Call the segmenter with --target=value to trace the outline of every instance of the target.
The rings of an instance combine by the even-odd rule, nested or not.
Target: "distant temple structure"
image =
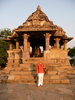
[[[58,26],[53,24],[53,22],[49,20],[45,13],[41,10],[40,6],[38,6],[35,12],[33,12],[23,24],[17,28],[13,30],[13,33],[5,39],[8,43],[9,41],[9,50],[7,51],[8,53],[8,60],[6,68],[3,70],[7,73],[8,77],[7,82],[18,82],[33,83],[37,81],[36,74],[35,64],[40,60],[47,66],[48,70],[47,74],[45,75],[44,82],[47,83],[69,83],[69,81],[66,77],[67,74],[71,72],[72,72],[72,68],[69,62],[68,56],[67,54],[68,52],[67,47],[67,43],[74,38],[70,37],[67,36],[62,28]]]

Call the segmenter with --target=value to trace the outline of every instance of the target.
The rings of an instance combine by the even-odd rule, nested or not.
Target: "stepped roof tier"
[[[38,6],[36,11],[29,16],[28,18],[22,25],[18,27],[15,31],[44,31],[42,30],[46,31],[53,30],[57,30],[58,26],[57,28],[57,25],[54,25],[52,21],[50,21],[46,15],[41,9],[39,6]]]
[[[10,37],[9,35],[7,40],[17,37],[18,37],[25,33],[26,32],[27,33],[28,31],[28,34],[32,34],[32,32],[35,32],[35,34],[39,34],[36,32],[50,32],[48,33],[52,34],[52,36],[57,37],[63,37],[64,40],[66,36],[67,41],[68,40],[72,40],[74,38],[70,37],[67,37],[65,34],[64,30],[60,27],[56,25],[51,21],[49,20],[45,13],[41,10],[40,6],[38,6],[35,12],[32,13],[24,23],[17,28],[13,30],[13,32],[11,36]]]

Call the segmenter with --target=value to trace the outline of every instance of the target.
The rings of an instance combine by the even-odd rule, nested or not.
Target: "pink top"
[[[44,68],[46,68],[44,64],[43,63],[39,63],[37,64],[36,65],[36,69],[37,73],[44,73]]]

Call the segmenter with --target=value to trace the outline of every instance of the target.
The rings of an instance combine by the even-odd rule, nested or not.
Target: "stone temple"
[[[67,79],[67,75],[73,72],[73,69],[70,64],[69,61],[67,53],[68,53],[67,47],[67,43],[74,38],[70,37],[68,37],[62,28],[56,25],[51,21],[48,18],[45,13],[41,10],[40,6],[38,6],[35,12],[33,12],[23,24],[17,28],[13,30],[12,34],[5,39],[5,41],[9,42],[9,50],[7,51],[8,55],[8,61],[6,67],[3,71],[4,72],[5,72],[8,77],[7,78],[7,82],[19,82],[30,83],[34,83],[37,81],[36,72],[35,64],[39,61],[41,61],[46,65],[47,69],[48,70],[46,74],[45,73],[44,82],[45,84],[50,83],[68,83],[70,82],[68,78]]]

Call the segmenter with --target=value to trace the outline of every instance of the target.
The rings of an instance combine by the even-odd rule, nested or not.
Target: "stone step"
[[[46,74],[44,78],[47,79],[63,79],[65,77],[62,75],[47,75],[46,77]]]
[[[17,82],[18,81],[19,82],[26,81],[30,82],[28,81],[34,82],[35,81],[33,76],[32,75],[26,76],[21,75],[23,76],[20,75],[9,75],[8,78],[7,82]]]
[[[32,71],[11,71],[10,74],[15,75],[35,75],[37,73],[34,71],[30,72]]]
[[[33,72],[27,71],[12,71],[11,70],[10,75],[12,75],[25,76],[29,77],[27,76],[33,76],[33,77],[37,76],[37,74],[34,70]],[[64,77],[64,75],[62,74],[56,74],[56,72],[54,70],[53,72],[46,74],[45,73],[45,78],[50,79],[59,79]]]
[[[35,78],[31,75],[15,75],[15,79],[33,79]]]
[[[31,79],[29,80],[25,79],[22,79],[18,80],[7,80],[7,83],[16,83],[14,82],[19,83],[31,84],[33,84],[37,83],[33,80]]]
[[[37,76],[35,75],[36,76],[30,75],[8,75],[11,76],[9,77],[14,76],[14,79],[18,79],[19,80],[24,79],[28,80],[29,79],[34,79],[36,81],[37,80]],[[58,76],[48,76],[50,75],[46,76],[45,75],[44,80],[48,81],[46,80],[57,80],[64,79],[64,77]]]
[[[56,71],[48,71],[47,74],[50,75],[55,75],[59,73]]]
[[[37,81],[37,77],[34,77],[32,74],[28,75],[30,74],[24,75],[19,74],[21,75],[19,75],[15,74],[17,75],[12,75],[14,74],[10,75],[12,74],[8,75],[8,79],[7,82],[20,82],[31,83],[35,83]],[[53,83],[69,83],[69,80],[66,78],[60,76],[62,75],[51,75],[53,76],[49,75],[45,75],[44,78],[44,83],[47,83],[45,84],[50,83],[48,84]]]
[[[36,85],[37,81],[38,80],[36,80],[32,77],[33,78],[29,77],[31,78],[27,77],[21,77],[17,76],[13,79],[15,80],[9,79],[8,78],[7,82],[15,82],[24,83],[22,82],[27,83],[35,83]],[[60,84],[64,84],[62,83],[66,84],[71,82],[69,80],[64,78],[65,79],[44,79],[44,84],[54,84],[52,83]]]
[[[65,79],[56,79],[44,80],[45,85],[46,84],[50,83],[48,84],[54,84],[52,83],[57,84],[69,84],[71,82],[69,80],[64,78]]]
[[[29,84],[36,84],[34,80],[28,80],[23,79],[19,80],[15,80],[14,82],[22,83]]]

